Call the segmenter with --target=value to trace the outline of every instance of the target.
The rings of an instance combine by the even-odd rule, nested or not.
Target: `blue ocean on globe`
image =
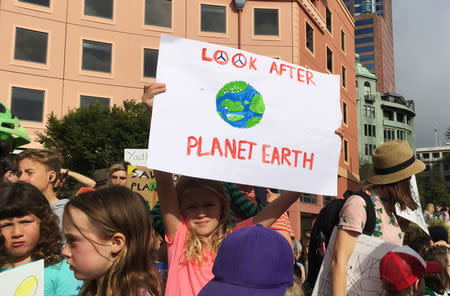
[[[224,85],[219,91],[216,97],[216,105],[218,114],[222,119],[233,127],[242,128],[250,128],[258,124],[262,118],[265,110],[265,106],[261,94],[253,87],[249,84],[243,81],[233,81]]]

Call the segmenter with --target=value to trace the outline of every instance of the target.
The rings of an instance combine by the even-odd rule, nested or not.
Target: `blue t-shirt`
[[[74,296],[78,295],[80,289],[83,283],[75,278],[72,270],[70,270],[69,266],[66,261],[66,259],[58,263],[44,268],[44,296]],[[7,268],[0,268],[0,272],[10,270],[11,266]]]

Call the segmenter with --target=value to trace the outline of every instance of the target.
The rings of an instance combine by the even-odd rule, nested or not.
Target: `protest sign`
[[[33,262],[26,264],[20,266],[0,273],[0,280],[1,294],[4,295],[18,296],[27,295],[40,296],[44,296],[44,260],[38,260],[40,261]]]
[[[418,207],[416,210],[412,210],[408,208],[406,208],[403,212],[400,208],[398,204],[396,204],[396,214],[416,224],[429,235],[428,227],[423,216],[423,213],[418,192],[416,180],[415,175],[413,175],[410,181],[411,187],[412,196]]]
[[[147,166],[147,161],[148,149],[124,149],[124,161],[129,162],[131,165],[136,166]]]
[[[379,264],[381,259],[385,254],[398,246],[363,234],[359,236],[353,252],[349,259],[347,266],[346,295],[359,296],[374,296],[385,295],[381,283],[379,272]],[[315,296],[327,296],[332,295],[331,288],[331,264],[334,248],[337,232],[336,226],[329,241],[327,249],[312,295]]]
[[[154,169],[198,177],[238,183],[337,196],[337,179],[341,140],[334,132],[341,124],[339,76],[319,73],[297,65],[223,46],[183,39],[162,34],[158,58],[157,81],[167,83],[167,92],[155,97],[149,143],[148,166]]]
[[[156,188],[156,183],[155,179],[154,172],[146,167],[138,166],[128,166],[127,171],[127,187],[133,191],[139,193],[149,204],[151,209],[155,204],[158,199]],[[180,176],[175,174],[173,177],[174,183],[176,183]]]

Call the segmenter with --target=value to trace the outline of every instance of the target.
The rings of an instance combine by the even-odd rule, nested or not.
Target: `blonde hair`
[[[20,162],[25,159],[30,159],[34,161],[38,162],[42,164],[46,167],[48,171],[53,171],[56,173],[56,177],[53,182],[53,183],[60,178],[61,170],[63,163],[63,159],[62,155],[58,152],[54,150],[36,149],[27,149],[16,156],[14,160],[17,167]]]
[[[426,207],[426,211],[432,214],[433,212],[434,214],[434,207],[433,203],[427,203]]]
[[[64,219],[68,219],[83,234],[74,222],[70,209],[75,208],[83,212],[88,218],[89,222],[94,230],[100,237],[108,239],[117,233],[123,234],[126,238],[124,246],[116,256],[110,268],[105,274],[102,284],[98,287],[96,279],[85,282],[80,292],[79,296],[139,295],[142,288],[156,296],[161,295],[161,280],[151,256],[154,251],[153,230],[149,214],[145,206],[133,192],[124,186],[112,186],[81,194],[67,203],[64,212]]]
[[[186,240],[184,251],[184,262],[193,262],[201,265],[206,258],[203,254],[203,249],[208,249],[212,251],[214,258],[217,253],[221,243],[224,239],[232,230],[232,225],[228,213],[229,209],[228,200],[227,200],[223,184],[220,182],[211,180],[182,176],[177,183],[175,187],[179,204],[181,204],[183,197],[183,195],[187,190],[195,188],[208,190],[219,199],[221,207],[219,223],[218,227],[214,231],[211,236],[211,240],[208,242],[206,238],[197,235],[188,228],[188,234]]]

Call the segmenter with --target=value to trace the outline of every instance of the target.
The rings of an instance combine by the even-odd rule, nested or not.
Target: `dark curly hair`
[[[37,244],[30,254],[33,261],[43,259],[45,266],[50,266],[62,261],[62,257],[61,252],[63,239],[59,227],[59,219],[52,211],[48,202],[42,193],[35,186],[23,182],[7,183],[0,184],[0,220],[18,217],[22,217],[27,215],[32,214],[40,219],[40,236]],[[0,233],[0,267],[9,264],[15,265],[11,257],[6,250],[4,237]]]

